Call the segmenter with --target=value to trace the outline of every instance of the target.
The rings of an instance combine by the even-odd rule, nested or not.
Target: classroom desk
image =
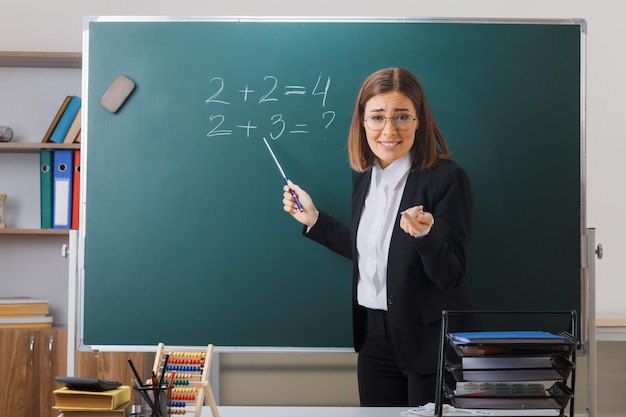
[[[218,406],[219,417],[402,417],[401,413],[410,409],[410,407],[304,407],[282,406]],[[539,416],[546,415],[544,410],[526,410],[522,411],[510,410],[493,410],[492,416]],[[444,413],[444,417],[455,416],[462,416],[467,417],[475,414],[466,411]],[[203,407],[202,417],[211,417],[211,412],[209,407]]]

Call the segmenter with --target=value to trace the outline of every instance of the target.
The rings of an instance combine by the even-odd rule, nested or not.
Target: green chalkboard
[[[206,20],[190,19],[115,21],[95,18],[86,22],[85,105],[87,124],[84,128],[84,219],[80,232],[83,242],[82,344],[90,345],[201,345],[209,343],[225,347],[351,347],[351,263],[301,236],[301,227],[282,210],[282,179],[261,138],[266,136],[289,177],[309,191],[319,207],[345,221],[349,217],[351,178],[345,140],[358,88],[368,74],[383,67],[402,66],[414,72],[423,82],[435,115],[457,161],[467,170],[474,190],[475,212],[467,278],[478,309],[581,310],[581,233],[583,227],[581,78],[583,26],[579,21],[495,22],[368,20]],[[108,112],[98,102],[119,73],[136,82],[136,88],[117,113]]]

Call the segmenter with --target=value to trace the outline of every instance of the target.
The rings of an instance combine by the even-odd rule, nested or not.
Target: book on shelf
[[[57,123],[52,133],[49,138],[49,142],[58,143],[62,143],[71,125],[75,118],[77,113],[81,107],[81,98],[77,96],[71,96],[71,99]]]
[[[87,409],[94,410],[113,410],[123,405],[131,400],[131,391],[128,385],[123,385],[119,387],[111,390],[101,391],[72,390],[65,387],[60,388],[53,391],[54,397],[54,408],[65,410]]]
[[[12,317],[8,316],[0,317],[0,328],[48,328],[52,327],[53,320],[52,316],[46,315],[48,316],[14,316]]]
[[[116,408],[110,409],[74,408],[70,409],[66,408],[52,407],[56,410],[61,411],[64,417],[127,417],[131,415],[132,411],[132,404],[130,400]]]
[[[68,95],[63,101],[58,109],[43,138],[42,143],[50,142],[50,138],[58,123],[65,111],[72,97],[71,95]]]
[[[81,114],[82,112],[80,106],[66,134],[62,142],[63,143],[74,143],[77,136],[81,129]]]
[[[563,342],[566,340],[563,336],[543,331],[489,331],[487,332],[458,332],[450,334],[452,341],[459,343],[486,344],[491,343],[499,344],[514,343],[526,343],[539,344],[548,343],[546,344]]]
[[[28,297],[0,297],[0,317],[13,316],[44,316],[49,314],[49,307],[48,300]]]

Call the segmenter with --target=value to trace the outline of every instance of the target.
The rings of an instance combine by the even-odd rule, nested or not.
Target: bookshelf
[[[43,149],[48,149],[52,150],[61,149],[80,149],[80,143],[67,144],[47,143],[24,143],[2,142],[0,145],[0,154],[13,153],[18,154],[28,154],[32,153],[37,154]],[[8,228],[4,229],[0,229],[0,235],[68,235],[69,230],[65,229],[51,229],[29,228]]]
[[[29,81],[36,85],[49,74],[70,69],[80,69],[82,65],[82,54],[70,52],[36,52],[0,51],[0,69],[10,68],[15,70],[7,74],[11,77],[19,77],[24,73],[24,78],[32,76],[32,70],[39,70],[38,77]],[[0,158],[3,162],[16,159],[21,155],[30,155],[20,158],[28,162],[21,165],[19,171],[13,169],[10,176],[11,184],[18,184],[31,192],[27,195],[34,195],[34,190],[38,188],[39,184],[33,184],[32,171],[37,154],[44,149],[56,150],[61,149],[80,149],[80,143],[67,144],[49,143],[40,143],[41,138],[29,131],[31,123],[21,122],[26,125],[19,130],[27,132],[20,138],[15,138],[13,142],[0,142]],[[35,227],[34,215],[31,210],[27,224],[23,227],[25,220],[21,219],[20,225],[11,227],[10,222],[7,229],[0,229],[0,236],[5,235],[68,235],[68,230],[42,229]],[[18,195],[18,203],[20,207],[34,207],[35,202]],[[8,116],[9,120],[4,119],[0,124],[12,125],[16,118],[10,114],[6,116],[6,110],[4,117]],[[46,125],[50,120],[33,120],[32,124]],[[21,175],[25,169],[30,169],[30,180],[26,180],[27,175]],[[50,98],[52,108],[58,99],[57,94]],[[37,100],[49,100],[45,96]],[[24,119],[29,116],[17,114]],[[75,81],[70,81],[75,85],[80,83]],[[11,220],[11,213],[6,215]]]
[[[81,148],[80,144],[40,143],[63,97],[70,94],[81,95],[81,78],[82,54],[61,52],[0,52],[0,89],[10,100],[0,101],[0,125],[10,125],[14,131],[13,142],[0,142],[0,193],[7,194],[7,229],[0,229],[0,259],[5,295],[27,295],[48,299],[54,320],[53,329],[0,329],[0,370],[10,369],[12,383],[0,388],[0,416],[25,417],[33,416],[52,417],[58,414],[50,407],[53,403],[52,390],[61,387],[53,378],[57,375],[65,375],[67,370],[67,341],[69,268],[67,260],[62,258],[62,247],[69,242],[69,229],[40,229],[40,193],[39,154],[41,150],[76,150]],[[148,372],[154,358],[154,353],[128,352],[104,352],[96,354],[76,351],[74,363],[77,375],[129,382],[131,375],[126,359],[132,357],[136,365]],[[54,354],[50,354],[49,346],[53,346]]]
[[[60,229],[40,229],[39,154],[42,149],[80,149],[80,144],[41,143],[42,133],[51,122],[51,112],[57,110],[62,94],[80,93],[82,57],[80,53],[32,52],[0,52],[0,86],[7,99],[0,103],[0,125],[12,126],[14,134],[12,142],[0,142],[0,187],[7,196],[7,229],[0,229],[0,262],[3,266],[3,282],[6,295],[26,295],[48,299],[55,326],[49,329],[1,329],[0,368],[11,371],[10,377],[3,375],[9,383],[0,391],[0,414],[18,417],[34,415],[49,417],[56,415],[52,408],[52,390],[58,387],[53,376],[65,374],[67,369],[68,262],[61,255],[61,246],[68,243],[69,231]]]

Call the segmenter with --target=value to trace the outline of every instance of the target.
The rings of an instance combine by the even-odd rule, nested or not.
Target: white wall
[[[626,89],[626,60],[622,51],[626,42],[626,31],[622,20],[626,12],[626,2],[622,0],[416,0],[390,0],[383,2],[368,0],[317,0],[309,2],[270,0],[233,0],[221,2],[205,0],[190,0],[175,2],[167,0],[101,0],[97,1],[69,0],[42,1],[38,0],[4,0],[1,7],[2,21],[0,28],[0,51],[47,51],[78,52],[82,50],[83,17],[101,15],[184,16],[351,16],[495,18],[584,18],[588,22],[586,79],[587,83],[587,182],[587,227],[596,228],[596,241],[604,246],[605,258],[596,263],[597,277],[597,317],[626,317],[626,304],[622,301],[626,288],[626,265],[619,256],[626,253],[626,222],[622,221],[626,208],[626,188],[621,180],[626,177],[626,165],[622,160],[626,150],[626,126],[624,122]]]

